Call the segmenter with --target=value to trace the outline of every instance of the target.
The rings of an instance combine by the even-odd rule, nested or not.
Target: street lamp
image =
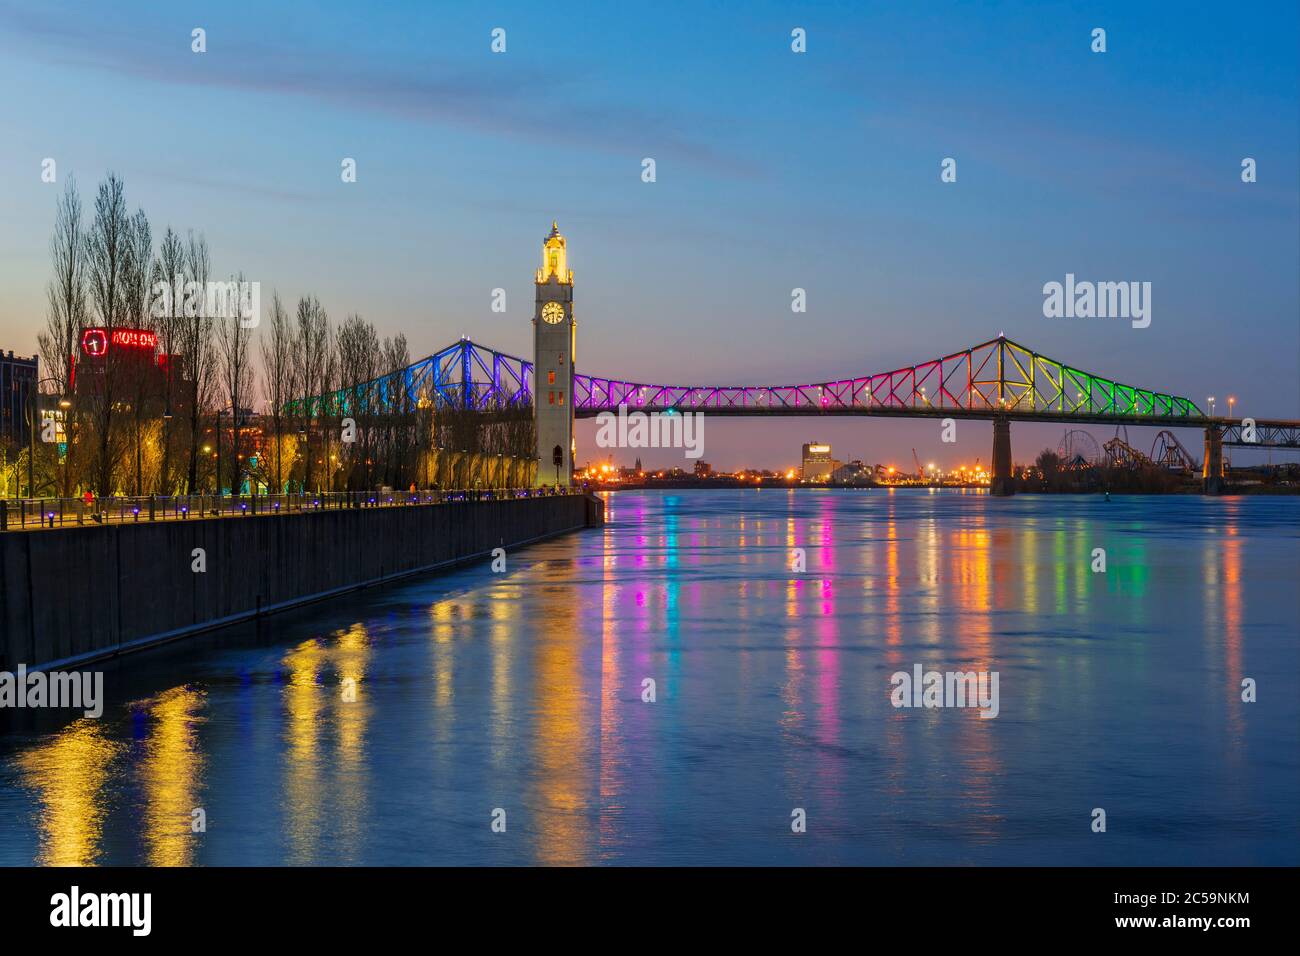
[[[1235,403],[1235,396],[1229,396],[1228,400],[1230,413],[1229,415],[1230,419],[1233,415],[1233,407]]]
[[[1214,418],[1214,406],[1216,400],[1214,396],[1207,396],[1207,400],[1210,406],[1210,416]]]
[[[216,428],[215,477],[214,483],[215,487],[215,495],[219,498],[222,496],[221,477],[222,416],[224,415],[224,408],[219,408],[216,412],[215,418]]]
[[[27,397],[27,422],[29,431],[28,464],[28,489],[29,497],[34,497],[34,462],[36,442],[35,413],[35,401],[41,385],[48,383],[59,384],[54,377],[47,377],[36,382]],[[65,409],[70,408],[72,404],[71,400],[65,395],[60,395],[59,406]]]

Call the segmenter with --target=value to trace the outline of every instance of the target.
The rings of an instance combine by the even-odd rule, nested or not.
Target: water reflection
[[[138,763],[145,800],[143,837],[146,844],[146,863],[155,866],[186,866],[194,863],[196,849],[202,838],[202,828],[196,832],[194,810],[203,808],[201,793],[205,758],[199,737],[206,697],[204,690],[181,685],[136,706],[148,723],[148,731]]]
[[[332,646],[333,669],[341,690],[333,695],[336,732],[335,755],[332,769],[337,778],[337,805],[335,813],[338,830],[338,852],[341,864],[361,862],[360,850],[367,819],[370,782],[366,757],[366,745],[371,706],[371,690],[366,681],[367,666],[371,652],[370,637],[364,625],[357,623],[337,634]]]
[[[109,738],[104,723],[82,717],[47,740],[18,755],[16,761],[22,786],[34,792],[39,845],[36,863],[53,866],[89,866],[100,862],[104,822],[109,809],[107,788],[114,759],[126,750],[126,744]]]
[[[1293,600],[1300,502],[1281,500],[1015,498],[899,492],[765,492],[621,493],[612,498],[607,527],[519,550],[505,575],[477,566],[275,619],[263,633],[198,639],[174,651],[127,658],[106,715],[0,741],[0,863],[92,864],[875,863],[1299,863],[1300,735],[1294,699],[1276,695],[1267,706],[1240,702],[1242,678],[1297,671]],[[972,711],[893,709],[888,676],[914,666],[999,672],[1001,715],[985,721]],[[1127,822],[1101,844],[1073,819],[1104,795]],[[190,832],[193,808],[206,806],[223,839]],[[790,808],[808,809],[806,838],[789,839]],[[491,808],[508,810],[507,833],[490,831]],[[1094,547],[1107,549],[1106,573],[1090,570]],[[806,549],[806,571],[792,568],[793,549]],[[644,679],[655,680],[655,702],[642,700]]]
[[[536,633],[535,676],[531,694],[535,710],[534,754],[536,762],[539,837],[536,842],[536,863],[573,865],[587,862],[587,780],[594,770],[584,734],[586,723],[586,692],[581,655],[587,640],[568,587],[548,584],[538,610],[543,628]]]
[[[293,865],[314,863],[323,822],[322,798],[325,790],[325,770],[320,755],[325,692],[320,671],[325,656],[319,639],[312,639],[303,642],[286,653],[282,662],[284,670],[284,712],[283,805],[286,815],[287,863]]]

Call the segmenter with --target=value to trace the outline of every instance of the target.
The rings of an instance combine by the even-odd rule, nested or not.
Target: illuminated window
[[[563,406],[564,402],[564,395],[561,390],[558,394],[558,404]]]
[[[555,372],[551,370],[548,374],[548,384],[555,384]]]
[[[550,390],[549,395],[549,404],[554,405],[555,403],[555,392]]]

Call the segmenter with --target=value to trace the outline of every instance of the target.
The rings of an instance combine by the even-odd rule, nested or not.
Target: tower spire
[[[571,284],[573,280],[572,272],[567,268],[567,257],[566,240],[558,229],[558,220],[553,220],[552,229],[544,240],[542,268],[538,270],[536,280],[538,284],[556,281],[562,284]]]

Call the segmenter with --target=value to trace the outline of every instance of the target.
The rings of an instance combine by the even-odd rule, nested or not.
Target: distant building
[[[11,349],[7,354],[0,353],[0,438],[7,439],[22,447],[29,443],[28,406],[29,395],[35,390],[38,376],[39,359],[35,356],[27,358],[16,356]]]
[[[83,330],[79,351],[72,369],[72,389],[80,398],[100,393],[110,362],[116,371],[116,388],[119,395],[138,390],[148,394],[162,396],[169,376],[176,376],[172,384],[177,384],[183,371],[179,356],[158,355],[158,338],[155,332],[143,329],[90,327]]]
[[[701,460],[696,462],[694,466],[694,473],[697,478],[706,478],[710,476],[712,472],[711,465]]]
[[[829,479],[832,483],[845,484],[862,484],[871,482],[873,478],[873,469],[859,460],[855,460],[838,467],[832,472]]]
[[[813,442],[802,445],[802,463],[801,478],[806,481],[827,481],[833,472],[839,467],[840,463],[832,458],[830,445]]]

